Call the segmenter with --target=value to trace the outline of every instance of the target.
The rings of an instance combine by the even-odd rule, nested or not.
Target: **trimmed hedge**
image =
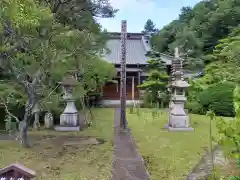
[[[235,86],[234,84],[225,82],[220,82],[222,83],[217,83],[208,87],[207,89],[199,94],[199,102],[202,106],[203,110],[206,112],[209,110],[213,110],[217,116],[229,116],[231,117],[235,115],[233,99],[233,93]]]
[[[185,108],[188,109],[189,112],[193,114],[204,114],[204,111],[202,106],[199,102],[195,101],[196,102],[188,102],[185,104]]]

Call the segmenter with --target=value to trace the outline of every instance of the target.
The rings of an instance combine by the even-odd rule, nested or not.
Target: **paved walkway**
[[[136,144],[132,135],[131,131],[128,127],[126,131],[124,131],[124,132],[120,130],[120,109],[117,108],[115,111],[114,124],[114,131],[115,135],[114,142],[113,161],[112,180],[150,180],[149,175],[144,165],[142,157],[139,155],[136,149]]]

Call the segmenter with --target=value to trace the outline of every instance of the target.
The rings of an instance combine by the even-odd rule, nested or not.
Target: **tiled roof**
[[[127,40],[126,43],[126,64],[148,64],[145,62],[149,59],[144,55],[147,53],[146,50],[145,50],[141,39],[139,40],[133,39],[135,40]],[[110,62],[114,64],[120,64],[121,60],[121,40],[119,39],[112,39],[107,41],[107,47],[110,51],[110,53],[105,56],[105,59]]]
[[[149,41],[144,37],[144,34],[138,33],[128,33],[128,38],[126,42],[126,64],[138,64],[143,65],[147,64],[148,57],[146,57],[146,53],[150,51],[151,50]],[[120,64],[121,62],[121,44],[120,33],[110,33],[110,35],[112,34],[106,44],[106,46],[110,51],[110,52],[106,54],[103,58],[109,62],[115,64]],[[171,61],[174,57],[162,54],[161,55],[161,59],[165,61],[167,65],[168,64],[171,64]]]

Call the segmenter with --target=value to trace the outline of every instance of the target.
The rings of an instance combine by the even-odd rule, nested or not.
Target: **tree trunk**
[[[27,112],[25,112],[24,118],[20,123],[20,129],[19,127],[20,133],[19,131],[20,135],[20,139],[23,146],[24,147],[26,148],[30,147],[28,141],[28,133],[27,135],[28,129],[28,122],[29,116]]]
[[[24,119],[22,120],[20,130],[20,134],[21,140],[23,147],[27,148],[30,147],[28,143],[28,122],[30,121],[28,121],[30,117],[28,112],[25,112]]]
[[[32,109],[34,105],[34,104],[28,102],[25,107],[25,112],[23,120],[20,123],[19,129],[21,144],[22,142],[23,147],[27,148],[31,146],[29,146],[28,137],[28,124],[32,113]]]
[[[37,113],[36,111],[34,114],[34,119],[33,128],[37,130],[41,129],[40,128],[39,115],[38,111]]]

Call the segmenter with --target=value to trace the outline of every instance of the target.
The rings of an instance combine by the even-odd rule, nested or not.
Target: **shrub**
[[[197,114],[204,114],[203,108],[201,104],[198,102],[188,102],[185,104],[185,108],[189,110],[190,113]]]
[[[232,83],[222,82],[221,83],[217,83],[208,87],[207,89],[199,94],[199,103],[202,105],[204,113],[205,112],[209,110],[210,110],[214,111],[216,115],[223,116],[231,116],[231,117],[235,115],[234,109],[233,98],[233,91],[235,87]]]

